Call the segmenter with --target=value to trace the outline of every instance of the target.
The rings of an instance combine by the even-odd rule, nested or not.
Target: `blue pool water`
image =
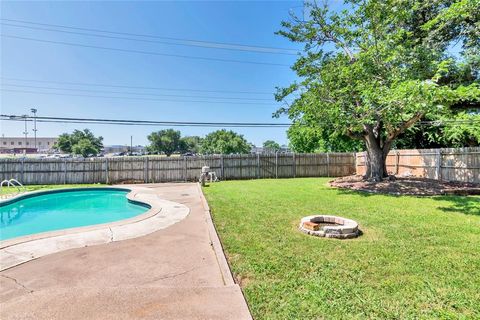
[[[148,211],[148,206],[129,202],[126,196],[129,191],[116,189],[94,189],[84,190],[62,191],[36,195],[8,204],[0,204],[0,240],[8,239],[43,232],[105,223],[129,218]]]

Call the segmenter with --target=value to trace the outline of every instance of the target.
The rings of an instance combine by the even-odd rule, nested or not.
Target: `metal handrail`
[[[26,189],[24,185],[17,180],[12,178],[13,179],[6,180],[8,179],[3,180],[0,184],[0,194],[2,193],[4,185],[6,184],[7,188],[14,187],[18,188],[17,189],[17,193],[15,194],[18,194],[22,192],[26,192]],[[3,194],[2,197],[3,199]]]

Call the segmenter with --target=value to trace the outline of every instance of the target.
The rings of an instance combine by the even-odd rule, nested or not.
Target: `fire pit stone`
[[[357,237],[359,234],[358,224],[355,220],[347,219],[342,217],[326,215],[313,215],[302,218],[299,227],[301,231],[307,234],[322,237],[345,239]]]

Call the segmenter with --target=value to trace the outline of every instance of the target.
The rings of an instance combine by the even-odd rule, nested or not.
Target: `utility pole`
[[[34,134],[34,146],[38,153],[37,144],[37,132],[36,121],[36,117],[37,109],[35,108],[31,108],[31,112],[33,113],[34,119],[34,126],[33,130]]]
[[[28,132],[27,125],[27,115],[23,115],[22,117],[24,118],[24,131],[23,133],[25,137],[24,142],[24,154],[26,153],[27,139]]]
[[[131,135],[130,140],[130,153],[132,156],[133,150],[133,135]]]

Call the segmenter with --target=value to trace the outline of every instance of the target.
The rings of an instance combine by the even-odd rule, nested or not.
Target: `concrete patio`
[[[157,184],[145,185],[160,198],[184,204],[190,208],[190,214],[183,220],[165,229],[138,238],[60,252],[33,260],[0,272],[0,318],[5,319],[226,319],[252,319],[239,286],[234,283],[208,212],[208,207],[197,184],[177,184]]]

